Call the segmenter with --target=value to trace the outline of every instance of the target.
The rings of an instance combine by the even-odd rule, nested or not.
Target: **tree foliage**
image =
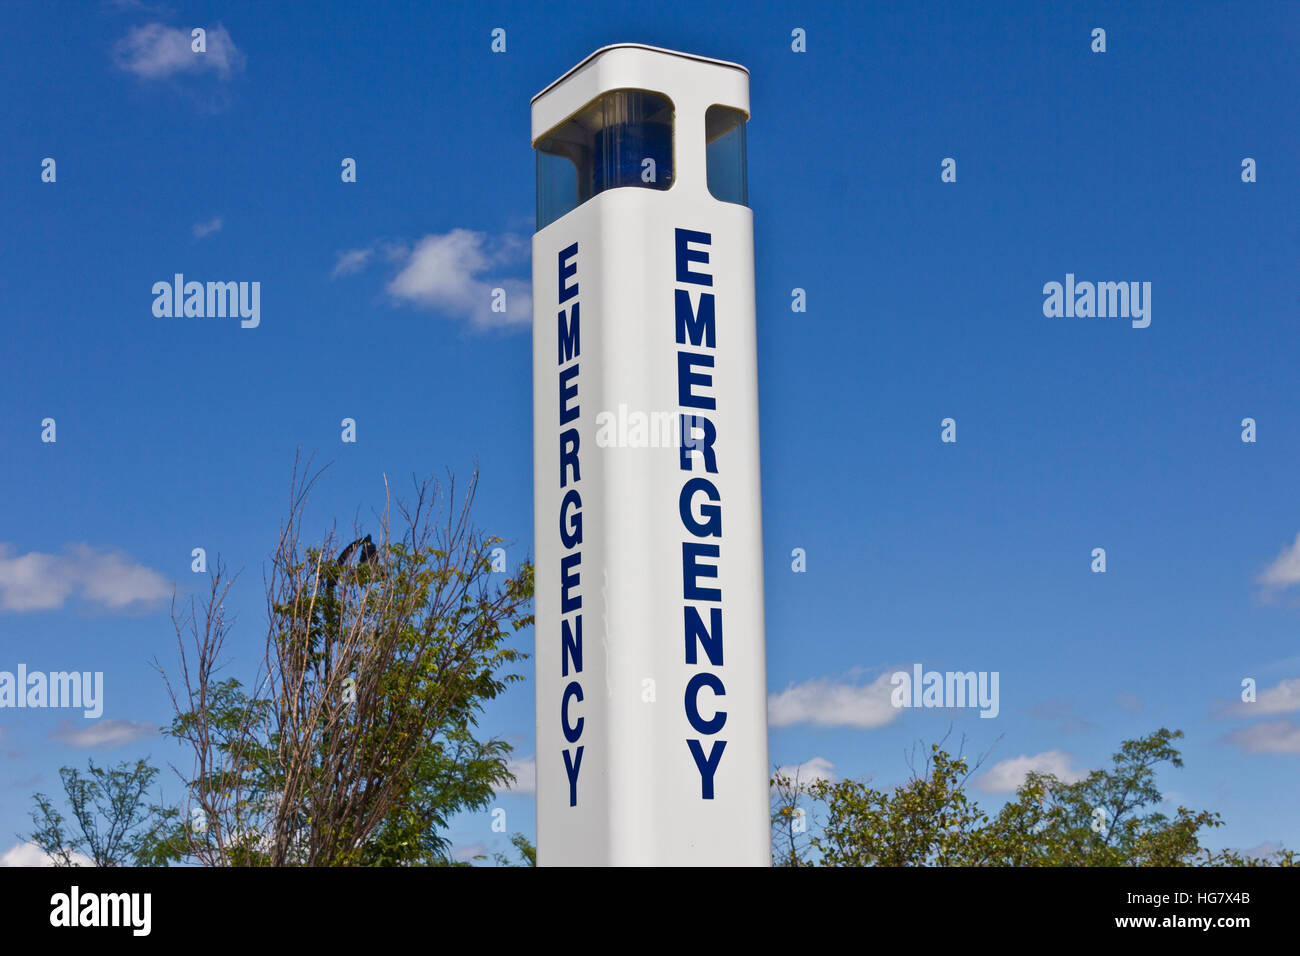
[[[46,853],[54,866],[77,866],[84,858],[99,868],[160,863],[169,855],[164,845],[170,817],[166,810],[151,805],[145,797],[159,771],[144,760],[99,768],[91,759],[85,774],[72,767],[61,767],[60,776],[71,817],[65,817],[46,794],[34,793],[33,831],[21,838],[33,843]]]
[[[1155,777],[1160,766],[1182,767],[1182,758],[1174,743],[1184,734],[1163,728],[1144,738],[1124,741],[1108,769],[1095,769],[1079,781],[1067,782],[1047,773],[1031,772],[1010,800],[992,817],[975,803],[966,789],[973,770],[959,752],[951,755],[940,743],[932,745],[923,767],[897,788],[881,791],[864,782],[819,780],[799,787],[779,775],[774,778],[774,860],[784,865],[871,866],[1213,866],[1295,865],[1296,853],[1284,850],[1266,860],[1229,850],[1212,852],[1203,845],[1206,832],[1223,824],[1219,814],[1180,806],[1170,813],[1158,808],[1164,802]],[[800,795],[823,809],[824,823],[802,850],[789,831]]]
[[[481,533],[469,521],[477,476],[458,500],[454,480],[445,491],[433,481],[417,482],[411,502],[396,501],[396,522],[387,503],[380,519],[380,541],[367,560],[338,562],[334,535],[307,547],[299,542],[303,510],[315,477],[300,482],[295,474],[289,511],[267,578],[268,621],[262,666],[251,691],[235,678],[217,678],[229,625],[224,606],[230,582],[219,562],[213,570],[207,603],[174,617],[180,650],[180,675],[167,681],[176,713],[168,733],[189,745],[195,759],[191,773],[181,773],[189,799],[174,834],[185,855],[207,865],[408,865],[446,862],[449,849],[444,833],[452,813],[487,806],[495,790],[509,781],[507,742],[478,739],[474,730],[483,706],[521,677],[508,669],[527,655],[509,645],[511,634],[532,623],[533,567],[525,562],[514,575],[493,574],[491,551],[501,540]]]

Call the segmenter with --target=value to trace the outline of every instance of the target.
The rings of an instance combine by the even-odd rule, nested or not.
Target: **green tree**
[[[810,816],[807,809],[803,804],[810,803],[809,782],[801,778],[800,772],[796,769],[793,775],[783,772],[778,767],[770,781],[770,790],[773,864],[779,866],[807,866],[810,843]]]
[[[459,500],[452,481],[445,497],[435,481],[417,483],[412,502],[396,502],[397,528],[390,525],[391,502],[380,517],[379,543],[359,560],[340,562],[332,534],[318,545],[299,545],[303,508],[315,478],[299,482],[295,473],[290,511],[267,579],[268,622],[263,669],[250,692],[233,677],[218,681],[216,673],[228,627],[223,605],[230,586],[218,561],[206,606],[176,619],[181,662],[179,681],[167,680],[177,714],[168,732],[191,745],[195,769],[184,775],[190,803],[179,819],[187,856],[209,865],[424,865],[448,862],[447,822],[454,812],[488,807],[495,791],[512,779],[506,767],[511,748],[505,741],[477,739],[476,723],[484,705],[522,677],[508,670],[527,655],[509,645],[511,635],[532,623],[533,569],[526,561],[513,575],[492,573],[492,551],[501,541],[476,530],[469,519],[478,476]]]
[[[913,771],[910,781],[891,791],[881,791],[857,781],[815,781],[808,789],[813,798],[826,804],[826,821],[821,833],[809,841],[824,866],[880,866],[961,865],[969,863],[973,836],[986,821],[986,817],[969,798],[964,785],[971,772],[962,756],[950,754],[934,743],[923,771]]]
[[[516,833],[511,837],[511,841],[518,851],[525,866],[536,866],[536,846],[522,834]]]
[[[1229,866],[1296,865],[1296,853],[1284,850],[1267,860],[1229,851],[1211,852],[1202,844],[1206,832],[1223,824],[1219,814],[1180,806],[1170,814],[1157,809],[1163,801],[1155,776],[1161,766],[1182,767],[1181,755],[1174,744],[1183,734],[1163,728],[1146,737],[1123,742],[1110,768],[1093,770],[1082,780],[1067,783],[1051,774],[1030,773],[1011,800],[992,819],[968,796],[966,784],[974,770],[960,754],[950,754],[939,744],[932,745],[923,770],[894,790],[883,791],[857,781],[816,781],[805,792],[825,806],[826,819],[820,833],[809,840],[810,852],[781,862],[800,864],[812,857],[829,866],[1177,866],[1208,865]]]
[[[514,863],[503,853],[499,852],[493,853],[493,860],[499,866],[516,866],[529,867],[536,866],[536,847],[523,833],[514,833],[510,838],[510,842],[517,850],[520,862]],[[483,857],[475,857],[480,860]]]
[[[165,846],[170,814],[150,804],[146,796],[159,771],[144,760],[98,768],[91,759],[85,774],[72,767],[62,767],[59,772],[71,816],[70,820],[61,813],[49,797],[41,793],[34,794],[35,808],[31,813],[35,830],[21,838],[36,845],[49,856],[55,866],[74,866],[80,863],[79,857],[88,858],[93,865],[100,867],[147,865],[164,861],[171,853]]]
[[[1174,742],[1184,734],[1163,728],[1144,738],[1125,741],[1114,755],[1112,768],[1092,770],[1083,780],[1068,784],[1049,774],[1032,773],[978,840],[973,861],[998,865],[1147,866],[1182,866],[1206,862],[1207,855],[1201,843],[1205,832],[1223,824],[1219,814],[1179,806],[1172,815],[1153,809],[1163,801],[1156,780],[1156,771],[1163,763],[1179,769],[1184,764]]]

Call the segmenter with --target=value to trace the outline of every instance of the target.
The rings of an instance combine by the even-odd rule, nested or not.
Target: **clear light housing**
[[[747,206],[746,114],[733,108],[714,105],[706,111],[706,156],[708,189],[715,199]]]
[[[664,95],[640,90],[615,90],[602,95],[537,142],[537,229],[541,229],[607,188],[635,187],[665,190],[672,186],[674,173],[673,104]]]

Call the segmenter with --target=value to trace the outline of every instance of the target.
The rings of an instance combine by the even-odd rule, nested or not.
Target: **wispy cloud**
[[[1097,727],[1098,725],[1079,715],[1073,702],[1060,699],[1048,699],[1034,704],[1029,710],[1031,716],[1056,723],[1060,732],[1071,733]]]
[[[87,749],[112,749],[157,734],[157,726],[149,722],[114,719],[106,719],[79,725],[68,721],[61,721],[57,728],[51,733],[51,737],[69,746]]]
[[[1249,857],[1269,858],[1281,852],[1285,848],[1283,843],[1276,841],[1265,841],[1252,847],[1237,851]]]
[[[202,238],[212,233],[220,231],[223,225],[223,219],[220,215],[204,222],[195,223],[192,227],[193,236],[197,239]]]
[[[404,264],[410,259],[411,247],[408,242],[383,239],[374,241],[367,245],[338,253],[335,265],[331,271],[331,278],[355,274],[361,271],[377,258],[381,258],[392,265]]]
[[[1290,588],[1300,583],[1300,533],[1291,545],[1284,546],[1273,562],[1266,567],[1259,577],[1259,583],[1270,593]]]
[[[153,603],[170,596],[172,584],[160,573],[137,563],[121,552],[98,551],[85,544],[69,544],[61,554],[34,552],[19,556],[10,544],[0,544],[0,611],[34,611],[61,608],[71,596],[78,595],[84,600],[115,610]]]
[[[387,289],[394,298],[467,320],[479,329],[524,324],[531,320],[531,297],[529,283],[518,279],[490,278],[490,271],[518,256],[519,248],[513,236],[492,243],[485,234],[462,229],[455,229],[443,235],[427,235],[416,244],[403,268],[388,284]],[[493,311],[495,289],[503,289],[505,311]]]
[[[485,844],[481,842],[475,842],[475,843],[457,846],[453,847],[451,852],[452,858],[458,862],[468,862],[476,857],[487,856],[487,848]]]
[[[1029,772],[1052,774],[1064,783],[1073,783],[1085,778],[1087,772],[1072,769],[1070,765],[1074,759],[1072,755],[1058,749],[1054,749],[1030,756],[1025,754],[1000,761],[976,779],[975,788],[988,793],[1013,793],[1023,784]]]
[[[335,277],[353,274],[361,270],[370,259],[374,251],[373,247],[366,247],[346,251],[339,254],[337,261],[331,273],[331,277]]]
[[[1300,727],[1287,719],[1256,724],[1248,727],[1238,729],[1226,735],[1225,739],[1247,753],[1300,754]]]
[[[1216,700],[1213,711],[1216,716],[1225,717],[1247,717],[1273,715],[1300,710],[1300,678],[1283,679],[1275,686],[1259,690],[1253,703],[1239,700]]]
[[[870,729],[887,725],[898,717],[900,710],[892,705],[890,698],[893,688],[890,682],[890,672],[885,672],[868,684],[842,683],[828,678],[815,678],[788,687],[783,691],[769,695],[768,704],[769,723],[774,727],[785,727],[803,724],[825,727],[847,727]]]
[[[499,792],[506,792],[520,794],[536,794],[536,759],[534,754],[527,757],[517,760],[512,759],[507,761],[507,768],[515,777],[515,781],[501,788]]]
[[[412,245],[383,241],[340,253],[330,275],[336,277],[360,272],[378,252],[399,268],[386,285],[386,293],[394,300],[466,321],[477,330],[526,326],[531,320],[531,293],[529,281],[505,277],[528,261],[528,240],[513,234],[490,236],[485,233],[458,228],[442,234],[428,234]]]
[[[1300,678],[1293,678],[1280,681],[1276,686],[1259,691],[1253,705],[1243,703],[1243,707],[1250,713],[1259,714],[1271,714],[1284,713],[1300,710]]]
[[[1130,713],[1136,714],[1142,712],[1143,708],[1142,700],[1135,694],[1127,692],[1120,692],[1116,694],[1116,702],[1121,708]]]
[[[243,69],[246,59],[236,46],[224,26],[206,27],[205,52],[194,52],[190,30],[169,27],[159,22],[152,22],[132,29],[116,43],[113,53],[115,62],[119,68],[144,79],[155,80],[182,74],[214,73],[224,81]]]
[[[161,12],[161,5],[144,4],[143,0],[102,0],[102,5],[107,9],[114,12],[133,13],[152,13]]]
[[[818,756],[800,764],[779,766],[773,776],[783,776],[792,783],[804,785],[819,781],[835,782],[838,778],[835,772],[833,763],[826,758]]]
[[[15,844],[7,850],[0,854],[0,867],[53,867],[54,860],[34,843],[28,842],[21,842]],[[93,862],[89,857],[74,851],[72,855],[72,860],[75,866],[92,866]]]

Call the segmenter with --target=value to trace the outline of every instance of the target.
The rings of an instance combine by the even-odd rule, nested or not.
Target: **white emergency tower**
[[[532,100],[532,139],[537,161],[537,231],[533,237],[537,775],[538,863],[544,865],[769,865],[770,859],[764,620],[752,215],[747,196],[745,129],[749,114],[748,70],[736,64],[632,43],[598,49]]]

